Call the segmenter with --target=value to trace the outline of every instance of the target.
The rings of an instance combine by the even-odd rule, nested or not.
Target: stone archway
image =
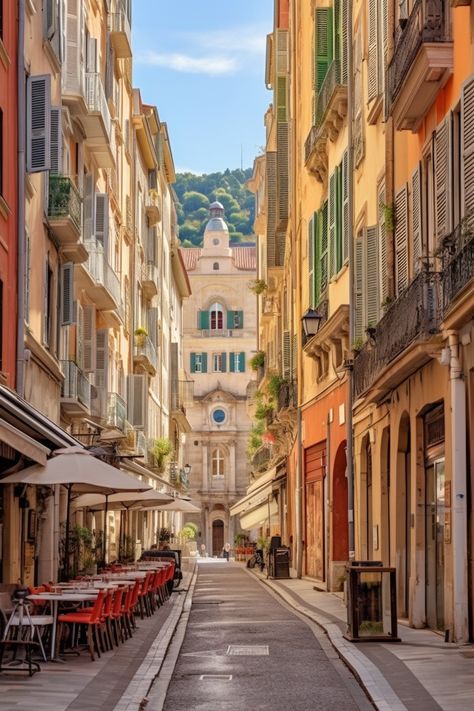
[[[390,500],[390,428],[388,426],[383,429],[380,452],[380,476],[381,498],[381,514],[380,518],[381,538],[381,559],[384,565],[390,565],[391,559],[390,541],[391,531]]]
[[[212,521],[212,556],[220,556],[224,545],[224,521],[219,518]]]
[[[348,499],[346,469],[347,465],[346,456],[346,442],[344,441],[339,446],[337,450],[334,462],[333,475],[333,498],[332,521],[332,560],[335,562],[346,562],[348,559],[348,526],[347,522],[348,514]]]

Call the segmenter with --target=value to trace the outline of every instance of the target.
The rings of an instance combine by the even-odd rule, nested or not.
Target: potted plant
[[[156,438],[151,449],[151,453],[154,459],[156,468],[162,473],[165,469],[166,465],[173,453],[173,446],[171,441],[166,438]]]
[[[248,286],[250,290],[256,295],[260,295],[264,293],[268,288],[266,282],[262,279],[256,279],[249,282]]]
[[[148,336],[148,332],[146,328],[142,327],[138,327],[134,332],[135,339],[136,345],[142,347],[145,345],[146,339]]]
[[[265,355],[264,351],[258,351],[249,361],[250,366],[253,371],[258,371],[259,369],[264,367],[265,361]]]
[[[95,557],[92,551],[88,551],[83,554],[82,560],[82,568],[83,572],[87,575],[97,575],[97,565]]]

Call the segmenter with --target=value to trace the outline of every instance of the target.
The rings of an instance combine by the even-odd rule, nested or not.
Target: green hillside
[[[229,228],[231,243],[248,242],[254,240],[253,226],[254,216],[254,197],[245,186],[245,181],[250,178],[253,171],[249,168],[244,170],[239,169],[200,175],[189,173],[178,173],[174,187],[179,200],[178,209],[178,220],[181,245],[187,247],[198,246],[202,245],[202,238],[204,229],[209,217],[208,208],[211,201],[218,200],[223,204],[225,211],[225,218]]]

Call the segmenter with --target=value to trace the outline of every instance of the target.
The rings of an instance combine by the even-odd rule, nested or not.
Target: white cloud
[[[254,27],[243,26],[225,30],[219,30],[203,33],[187,33],[186,35],[189,40],[195,42],[196,44],[209,50],[213,49],[224,50],[227,52],[242,54],[257,54],[264,55],[266,48],[266,37],[268,30],[262,27]]]
[[[147,51],[138,56],[137,61],[141,64],[145,64],[151,66],[160,66],[169,68],[179,72],[200,74],[219,75],[229,74],[235,72],[238,66],[237,58],[232,57],[218,56],[220,55],[195,57],[179,53],[158,53],[151,51]]]

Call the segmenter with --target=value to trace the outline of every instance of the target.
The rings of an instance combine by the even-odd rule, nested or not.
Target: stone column
[[[236,489],[236,461],[235,442],[231,442],[229,446],[229,468],[228,487],[228,491],[234,493]]]
[[[208,480],[209,458],[209,445],[208,441],[204,441],[202,445],[202,485],[203,495],[208,489]]]

